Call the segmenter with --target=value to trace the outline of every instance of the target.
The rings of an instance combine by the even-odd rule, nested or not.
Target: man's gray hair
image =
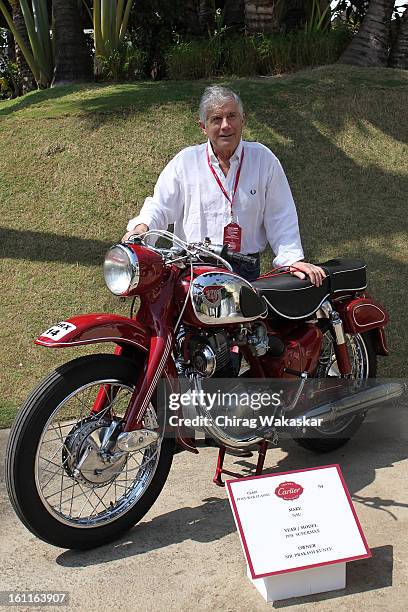
[[[243,119],[244,113],[242,101],[238,94],[237,94],[229,88],[217,85],[213,85],[206,88],[201,98],[199,109],[199,113],[200,121],[206,126],[209,111],[213,108],[222,106],[232,100],[237,103],[239,111]]]

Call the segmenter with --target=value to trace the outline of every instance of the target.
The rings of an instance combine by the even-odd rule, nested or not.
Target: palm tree
[[[245,8],[245,24],[246,28],[249,33],[264,32],[269,33],[278,31],[279,27],[279,20],[277,16],[277,11],[279,0],[245,0],[244,4]]]
[[[202,32],[206,34],[214,29],[214,16],[215,9],[214,0],[199,0],[198,9],[198,16],[200,28]]]
[[[226,0],[224,10],[224,17],[226,26],[235,26],[239,28],[244,27],[244,0]]]
[[[305,0],[286,0],[282,8],[281,25],[281,30],[285,33],[297,30],[303,27],[306,21],[307,13],[307,9]]]
[[[78,4],[77,0],[52,0],[54,27],[53,29],[55,38],[55,65],[52,86],[59,84],[90,80],[91,78],[91,65],[90,54],[87,47],[83,29],[82,16],[78,9]]]
[[[16,61],[20,83],[21,90],[20,94],[24,94],[36,88],[36,84],[34,76],[19,46],[16,41],[15,46],[15,51]],[[12,8],[12,19],[16,29],[27,48],[30,48],[30,45],[27,31],[19,0],[8,0]]]
[[[349,64],[363,67],[378,66],[387,66],[388,56],[389,37],[390,21],[395,2],[395,0],[371,0],[368,9],[361,26],[357,34],[343,53],[339,60],[340,63]]]
[[[399,28],[396,41],[391,50],[389,65],[394,68],[408,69],[408,8],[406,8],[400,21]]]

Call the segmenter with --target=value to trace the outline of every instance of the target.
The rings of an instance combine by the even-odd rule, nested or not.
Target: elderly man
[[[279,161],[269,149],[260,143],[243,141],[241,137],[244,121],[243,105],[238,95],[230,89],[219,86],[212,86],[205,89],[200,105],[200,128],[208,139],[206,143],[185,148],[172,159],[161,173],[155,187],[153,196],[146,199],[139,215],[129,221],[123,241],[135,234],[143,233],[150,229],[167,229],[168,224],[174,224],[174,234],[189,242],[198,242],[208,236],[214,244],[227,244],[235,250],[255,257],[257,263],[253,267],[246,265],[237,266],[234,270],[250,281],[259,276],[259,254],[269,243],[275,255],[273,263],[275,267],[287,266],[298,278],[305,278],[306,274],[315,285],[320,286],[325,273],[320,267],[304,262],[295,205],[285,174]]]

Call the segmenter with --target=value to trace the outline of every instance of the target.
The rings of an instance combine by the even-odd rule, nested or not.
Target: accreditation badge
[[[224,233],[223,244],[228,245],[228,248],[236,252],[240,252],[241,247],[241,243],[242,229],[237,223],[230,223],[224,227]]]

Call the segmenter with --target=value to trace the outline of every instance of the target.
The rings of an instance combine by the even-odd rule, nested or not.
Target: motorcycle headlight
[[[110,248],[105,257],[104,264],[104,278],[107,286],[114,295],[121,296],[127,295],[138,286],[140,277],[139,262],[138,258],[131,248],[123,244],[117,244]]]

